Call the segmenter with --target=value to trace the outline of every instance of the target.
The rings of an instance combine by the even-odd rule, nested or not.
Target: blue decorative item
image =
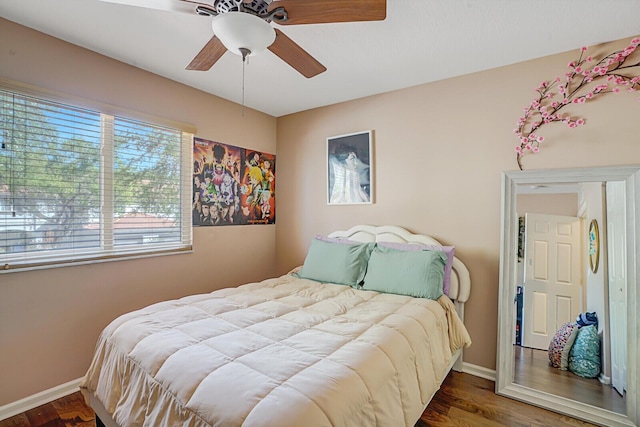
[[[577,323],[580,327],[592,325],[598,326],[598,320],[596,312],[587,312],[585,313],[581,313],[581,314],[577,316],[576,321]]]
[[[587,378],[593,378],[599,375],[601,366],[600,351],[600,340],[597,331],[596,325],[589,325],[580,328],[577,336],[570,352],[569,361],[569,370],[577,375]]]

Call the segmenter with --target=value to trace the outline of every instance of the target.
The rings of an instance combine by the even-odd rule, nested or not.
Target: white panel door
[[[622,396],[626,387],[626,315],[627,311],[626,304],[626,251],[625,182],[606,182],[607,229],[607,256],[609,291],[609,320],[611,352],[611,377],[613,386]]]
[[[582,309],[582,259],[584,254],[581,219],[576,217],[540,214],[525,214],[525,264],[523,334],[523,346],[547,350],[551,339],[560,326],[567,322],[574,321]]]

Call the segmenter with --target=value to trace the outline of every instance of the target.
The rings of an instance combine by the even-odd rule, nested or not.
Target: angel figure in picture
[[[336,148],[334,153],[329,159],[333,184],[329,200],[330,203],[341,204],[366,203],[370,202],[370,197],[367,191],[370,185],[368,176],[369,170],[369,165],[361,161],[358,157],[355,149],[348,145],[341,145]]]

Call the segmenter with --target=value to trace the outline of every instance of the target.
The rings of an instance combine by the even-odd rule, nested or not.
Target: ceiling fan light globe
[[[275,41],[276,34],[273,28],[270,24],[258,17],[245,12],[226,12],[213,17],[212,22],[212,28],[214,33],[226,48],[233,53],[242,56],[241,48],[249,50],[251,55],[264,51],[268,47]]]

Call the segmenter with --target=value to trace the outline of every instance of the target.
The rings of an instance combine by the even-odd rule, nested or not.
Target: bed
[[[414,426],[451,368],[461,370],[462,350],[472,343],[463,324],[464,306],[470,295],[469,271],[450,248],[425,235],[414,234],[398,226],[360,226],[314,238],[304,265],[281,277],[151,305],[117,318],[101,332],[90,368],[81,383],[81,391],[99,419],[97,425],[123,426]],[[377,280],[374,274],[403,276],[388,265],[374,262],[429,255],[437,269],[441,290],[431,299],[369,289]],[[342,254],[370,251],[353,287],[342,282]],[[341,258],[319,270],[319,274],[341,274],[332,282],[308,278],[320,249],[331,248],[322,254]],[[410,262],[405,270],[422,263]],[[393,280],[380,281],[383,288]]]

